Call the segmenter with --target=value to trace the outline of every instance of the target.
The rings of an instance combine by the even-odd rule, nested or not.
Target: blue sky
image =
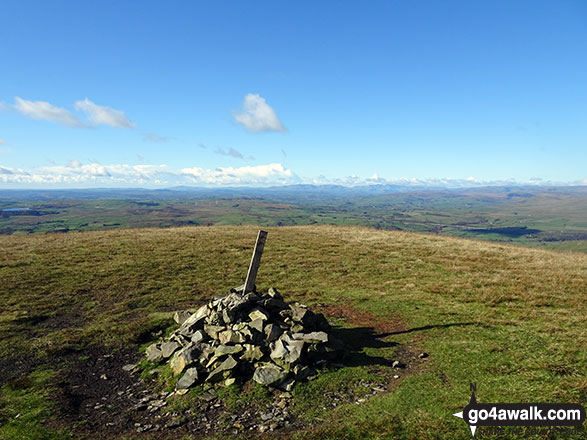
[[[452,182],[587,182],[587,3],[583,1],[463,1],[281,2],[29,1],[0,1],[0,188],[207,185],[265,185],[295,183]]]

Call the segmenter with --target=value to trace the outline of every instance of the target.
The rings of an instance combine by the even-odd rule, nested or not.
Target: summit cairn
[[[230,289],[227,295],[214,297],[194,313],[179,311],[174,314],[174,319],[179,326],[169,337],[148,347],[146,352],[147,360],[155,362],[168,362],[173,374],[179,377],[175,388],[181,390],[206,382],[231,384],[238,380],[245,381],[251,378],[262,385],[276,387],[289,392],[297,381],[312,380],[318,374],[314,368],[337,358],[344,348],[343,342],[329,334],[330,326],[322,314],[312,312],[307,306],[297,303],[289,305],[275,288],[271,288],[264,294],[257,292],[254,284],[267,233],[260,230],[245,284],[237,288]]]

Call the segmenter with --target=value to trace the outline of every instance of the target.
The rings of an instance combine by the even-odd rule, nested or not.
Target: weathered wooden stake
[[[243,294],[253,291],[255,284],[257,274],[260,263],[263,250],[267,235],[267,231],[259,230],[254,250],[250,264],[244,287]]]

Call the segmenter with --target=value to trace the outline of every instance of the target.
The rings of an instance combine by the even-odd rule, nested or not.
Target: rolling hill
[[[275,285],[289,302],[299,301],[326,315],[348,348],[342,363],[323,370],[316,381],[297,385],[288,404],[289,422],[262,433],[260,420],[253,429],[240,428],[244,407],[263,413],[276,397],[265,390],[239,384],[217,391],[217,405],[205,410],[198,390],[168,399],[167,407],[151,413],[132,405],[150,390],[168,391],[173,380],[142,362],[140,374],[124,371],[123,365],[140,363],[142,348],[173,328],[172,311],[194,307],[244,281],[257,228],[253,226],[227,226],[125,229],[57,234],[0,236],[0,386],[0,438],[191,438],[250,438],[341,439],[394,438],[417,439],[468,439],[471,435],[465,423],[451,415],[462,410],[470,398],[469,383],[476,383],[479,402],[584,402],[587,396],[587,254],[553,251],[435,235],[325,225],[270,228],[257,282],[260,291]],[[176,426],[154,428],[158,414],[180,420]],[[505,432],[508,438],[532,438],[525,435]]]

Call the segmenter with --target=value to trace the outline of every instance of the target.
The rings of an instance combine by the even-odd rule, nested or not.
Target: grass
[[[315,307],[342,306],[371,318],[372,325],[387,324],[395,329],[379,340],[390,344],[367,344],[354,354],[360,362],[321,375],[315,382],[295,387],[293,410],[311,425],[294,438],[346,439],[385,438],[425,439],[446,438],[471,438],[465,423],[451,415],[463,409],[470,396],[469,382],[477,382],[479,402],[579,402],[587,396],[587,288],[587,254],[564,253],[463,239],[357,227],[305,226],[270,228],[258,279],[258,288],[278,287],[288,301],[300,301]],[[194,306],[243,282],[257,228],[250,226],[226,227],[117,230],[45,235],[0,236],[0,301],[4,306],[0,314],[0,352],[4,359],[23,355],[44,357],[49,361],[68,348],[99,344],[117,346],[146,344],[145,334],[170,327],[169,312]],[[393,385],[393,392],[377,394],[359,405],[352,401],[324,411],[328,399],[323,390],[354,389],[360,380],[388,380],[369,361],[378,357],[389,359],[397,356],[392,341],[417,353],[425,351],[431,355],[413,374],[403,374]],[[247,399],[237,388],[223,397],[226,402]],[[50,408],[32,418],[40,427]],[[343,328],[357,326],[347,321]]]
[[[51,370],[38,370],[21,379],[2,386],[0,397],[0,438],[7,440],[49,440],[70,439],[69,433],[59,430],[54,432],[42,425],[51,414],[52,404],[48,397],[51,391],[49,385],[55,373]]]

